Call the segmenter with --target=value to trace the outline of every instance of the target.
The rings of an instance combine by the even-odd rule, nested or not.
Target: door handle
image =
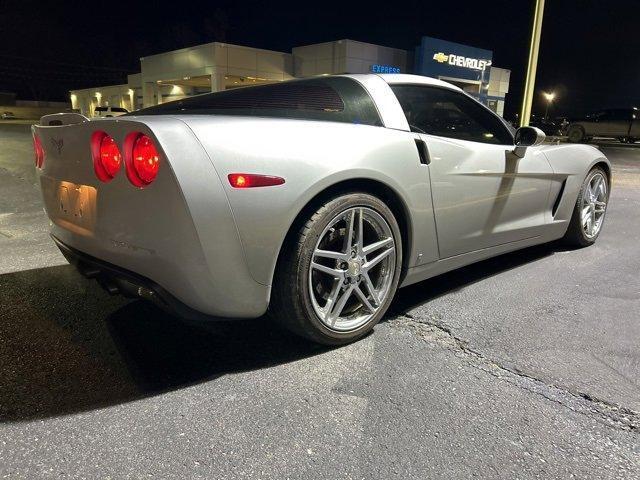
[[[428,165],[430,164],[430,158],[426,143],[421,139],[415,138],[415,142],[418,152],[421,164]]]

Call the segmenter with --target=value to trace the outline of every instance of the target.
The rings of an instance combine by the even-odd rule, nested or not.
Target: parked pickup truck
[[[624,109],[613,109],[603,110],[599,112],[588,116],[584,119],[571,122],[568,131],[568,138],[570,142],[586,142],[590,140],[594,137],[605,137],[614,138],[624,143],[633,143],[640,139],[640,111],[636,108],[628,108]]]

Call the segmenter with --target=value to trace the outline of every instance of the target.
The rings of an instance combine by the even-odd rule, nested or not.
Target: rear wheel
[[[284,249],[275,277],[270,314],[280,324],[297,334],[322,344],[333,345],[345,344],[360,338],[372,329],[385,313],[397,289],[402,261],[402,245],[398,224],[391,210],[378,198],[365,193],[351,193],[334,198],[313,212]]]
[[[574,246],[583,247],[591,245],[595,242],[600,233],[605,217],[609,194],[607,175],[601,168],[597,167],[591,170],[585,179],[579,193],[571,220],[567,231],[563,239],[565,243]]]

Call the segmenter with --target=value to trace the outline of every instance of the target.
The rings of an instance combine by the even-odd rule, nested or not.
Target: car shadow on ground
[[[25,421],[74,413],[123,403],[217,378],[223,375],[275,366],[322,353],[329,349],[297,338],[279,329],[267,318],[197,325],[184,322],[143,301],[130,301],[118,296],[110,297],[95,284],[80,277],[70,265],[0,275],[0,421]],[[553,253],[554,247],[540,246],[497,257],[400,290],[388,314],[388,318],[495,274],[537,260]]]
[[[327,348],[300,339],[280,330],[267,318],[210,324],[203,326],[184,322],[143,301],[130,301],[119,296],[111,297],[93,282],[84,280],[71,266],[65,265],[0,275],[0,422],[29,420],[64,415],[127,402],[238,372],[270,367],[325,352]]]
[[[149,393],[161,392],[205,380],[213,379],[222,375],[265,368],[286,363],[327,351],[326,347],[302,340],[278,328],[271,319],[265,316],[257,319],[217,322],[202,324],[187,322],[169,314],[146,302],[134,301],[112,313],[107,320],[109,331],[133,379],[140,390]]]

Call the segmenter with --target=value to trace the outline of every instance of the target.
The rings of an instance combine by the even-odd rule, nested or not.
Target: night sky
[[[505,114],[508,118],[519,110],[524,80],[534,2],[530,0],[384,2],[385,8],[375,7],[376,3],[299,1],[295,3],[236,1],[109,2],[0,0],[0,91],[15,91],[20,99],[66,100],[70,89],[126,83],[126,74],[139,71],[139,57],[196,44],[219,41],[288,52],[295,46],[346,38],[412,50],[425,35],[493,50],[494,65],[512,70]],[[553,114],[582,114],[589,110],[607,107],[640,105],[640,0],[547,0],[538,68],[534,113],[543,111],[542,90],[555,90],[559,96]]]

